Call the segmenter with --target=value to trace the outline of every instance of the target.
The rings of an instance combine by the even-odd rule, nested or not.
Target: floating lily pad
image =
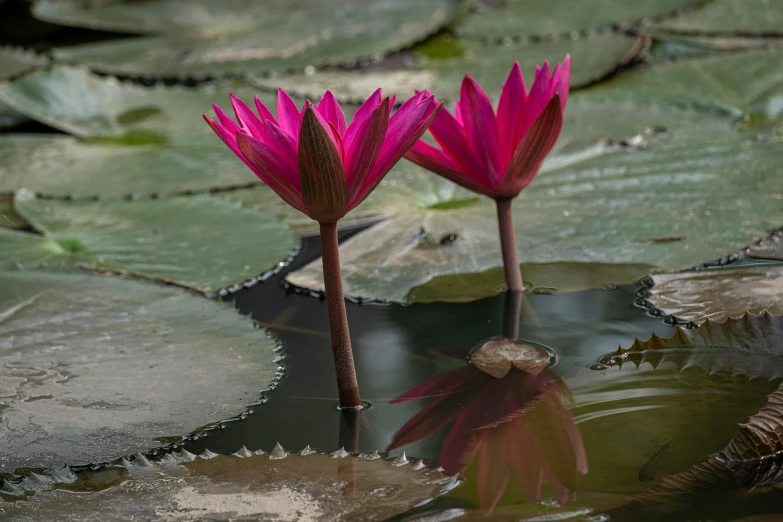
[[[657,308],[682,320],[701,323],[709,319],[720,321],[730,318],[742,317],[747,311],[756,314],[767,312],[783,316],[783,266],[763,264],[762,265],[731,269],[718,269],[654,275],[652,280],[656,283],[650,290],[649,301]]]
[[[664,64],[636,70],[622,74],[590,91],[597,96],[604,95],[613,99],[627,99],[661,101],[711,110],[718,109],[738,119],[743,119],[744,126],[757,126],[768,120],[780,118],[783,113],[783,72],[779,66],[783,58],[783,50],[758,50]]]
[[[462,10],[463,0],[381,0],[370,3],[360,0],[322,2],[318,0],[249,4],[245,2],[226,2],[219,0],[202,0],[185,4],[169,1],[113,4],[95,9],[91,4],[84,10],[81,2],[69,2],[64,9],[61,2],[45,2],[37,6],[36,14],[43,17],[53,13],[52,5],[60,12],[46,18],[93,27],[136,28],[133,32],[155,32],[166,35],[117,40],[55,49],[55,55],[60,58],[78,61],[105,72],[150,76],[241,74],[300,69],[306,66],[368,58],[378,54],[402,49],[431,35],[450,22]],[[70,7],[74,12],[61,16]]]
[[[29,516],[36,520],[121,521],[150,520],[185,521],[196,520],[245,520],[308,521],[385,520],[438,496],[455,485],[455,480],[438,471],[427,469],[412,470],[412,466],[395,467],[388,461],[347,456],[338,458],[313,452],[306,455],[293,454],[281,459],[271,459],[268,455],[218,456],[208,459],[199,458],[183,464],[154,464],[148,467],[129,464],[123,483],[98,494],[78,495],[61,491],[40,491],[28,501],[3,506],[15,520],[27,521]],[[68,487],[79,492],[80,481]],[[107,475],[111,469],[97,473]]]
[[[115,270],[173,282],[209,293],[251,278],[273,267],[288,256],[294,245],[293,235],[284,225],[270,215],[209,196],[186,197],[161,200],[124,201],[115,200],[75,202],[37,199],[28,192],[19,192],[15,199],[15,210],[41,234],[0,229],[0,268],[8,269],[15,268],[25,269],[79,265],[99,270]]]
[[[0,130],[8,129],[26,121],[29,121],[29,118],[23,114],[1,103],[0,104]]]
[[[19,467],[49,467],[105,461],[158,445],[154,437],[183,435],[203,425],[238,414],[257,397],[257,390],[273,380],[277,366],[273,361],[275,344],[248,319],[239,315],[230,307],[172,287],[89,274],[15,272],[0,272],[0,422],[0,472],[10,472]]]
[[[531,79],[536,65],[548,60],[552,63],[561,62],[569,52],[572,56],[571,88],[577,88],[598,81],[635,57],[645,48],[643,39],[616,34],[610,34],[575,40],[563,40],[532,45],[518,45],[490,47],[470,42],[453,41],[455,58],[435,58],[405,69],[358,71],[324,71],[277,78],[255,78],[254,83],[269,89],[279,86],[303,96],[314,96],[329,88],[339,99],[354,101],[366,99],[377,87],[382,87],[386,95],[394,94],[402,99],[412,96],[415,90],[429,89],[440,99],[453,100],[458,99],[461,80],[469,72],[493,98],[498,98],[502,84],[509,74],[510,65],[516,60],[520,62],[524,71]]]
[[[747,248],[745,252],[750,258],[759,259],[767,259],[783,261],[783,231],[778,231],[768,237],[761,240]]]
[[[503,2],[495,0],[491,2],[485,2],[486,6],[470,16],[456,28],[457,35],[463,38],[494,40],[510,37],[525,37],[547,35],[559,35],[573,31],[578,32],[590,29],[604,29],[624,23],[632,23],[647,19],[675,13],[679,10],[701,4],[704,0],[643,0],[632,2],[621,0],[602,0],[576,3],[570,0],[510,0]]]
[[[645,266],[670,271],[700,264],[746,246],[780,226],[780,199],[783,181],[779,173],[779,144],[736,132],[726,119],[694,111],[620,103],[592,103],[575,95],[566,110],[566,121],[559,145],[540,174],[513,203],[518,251],[525,277],[525,266],[565,263],[636,265],[641,278]],[[468,300],[493,295],[502,286],[500,250],[494,204],[486,198],[476,198],[459,191],[446,192],[451,184],[411,165],[408,176],[393,171],[372,196],[390,202],[388,213],[397,216],[351,238],[340,247],[346,294],[393,301],[416,301],[418,292],[430,299]],[[314,289],[323,289],[319,260],[288,276],[290,283]],[[626,139],[626,147],[595,144],[601,138]],[[493,278],[474,277],[493,270]],[[538,285],[559,288],[557,277],[552,284]],[[378,205],[377,200],[368,199],[367,205]],[[421,288],[434,283],[439,288]]]
[[[719,322],[709,320],[697,329],[679,328],[673,337],[663,338],[655,334],[647,341],[636,340],[631,347],[625,349],[621,347],[614,353],[604,358],[605,363],[621,367],[626,364],[632,364],[638,367],[648,363],[654,368],[667,364],[673,364],[679,368],[697,367],[712,373],[721,372],[733,375],[741,375],[751,379],[761,377],[770,380],[783,376],[783,348],[778,340],[783,332],[783,317],[766,313],[761,315],[746,314],[737,319],[725,319]]]
[[[732,35],[736,34],[751,35],[783,35],[783,11],[778,3],[773,0],[710,0],[701,8],[661,22],[655,27],[669,31],[696,34],[723,34]]]
[[[666,59],[677,59],[688,58],[728,51],[738,51],[767,48],[773,49],[783,47],[783,38],[743,37],[732,37],[728,36],[718,37],[698,36],[668,33],[658,30],[653,32],[654,42],[650,53],[653,60]]]
[[[19,49],[8,47],[0,47],[0,80],[17,76],[26,72],[42,66],[49,62],[48,60],[33,53]]]

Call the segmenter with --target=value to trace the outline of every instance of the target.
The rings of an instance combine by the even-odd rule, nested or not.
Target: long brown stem
[[[328,316],[334,361],[338,387],[339,400],[341,408],[357,408],[361,406],[357,379],[354,364],[345,304],[342,287],[338,246],[338,236],[336,223],[320,223],[320,235],[326,298]]]
[[[503,331],[503,337],[509,339],[517,339],[519,335],[520,319],[524,294],[518,291],[508,291],[505,295],[504,308]]]
[[[513,218],[511,208],[512,199],[496,199],[499,230],[505,277],[507,290],[523,292],[523,283],[517,255],[516,244],[513,225]]]

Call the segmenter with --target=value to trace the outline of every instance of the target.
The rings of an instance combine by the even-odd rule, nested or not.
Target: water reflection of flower
[[[430,399],[426,406],[395,433],[389,451],[412,443],[437,432],[449,424],[453,424],[444,442],[438,464],[448,472],[463,475],[472,462],[477,461],[476,486],[481,508],[494,509],[505,491],[512,471],[520,482],[522,492],[528,501],[540,501],[544,482],[553,488],[555,499],[560,502],[568,501],[569,492],[576,490],[577,473],[587,473],[586,456],[578,428],[563,404],[563,396],[573,404],[573,398],[569,388],[549,368],[546,358],[529,357],[531,346],[510,339],[495,338],[481,347],[484,357],[472,357],[473,364],[444,373],[414,388],[391,402],[398,403],[421,399]],[[528,354],[520,359],[520,351]]]

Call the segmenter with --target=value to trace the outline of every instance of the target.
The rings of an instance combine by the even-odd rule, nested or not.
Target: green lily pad
[[[783,231],[778,231],[768,237],[761,240],[747,248],[745,254],[750,257],[756,259],[767,259],[783,261]]]
[[[25,225],[24,221],[17,214],[13,207],[13,196],[5,195],[0,195],[0,227],[15,229],[24,227]]]
[[[238,414],[257,398],[257,390],[273,381],[277,369],[275,343],[229,305],[209,301],[182,289],[97,275],[13,271],[0,273],[0,400],[3,404],[0,420],[0,472],[10,472],[19,467],[48,467],[104,461],[159,445],[155,437],[184,435],[202,425]]]
[[[42,57],[30,52],[10,47],[0,47],[0,80],[14,77],[29,71],[43,66],[48,63],[48,59]]]
[[[780,199],[783,181],[779,173],[779,144],[735,131],[727,119],[701,112],[626,103],[595,103],[575,95],[569,102],[564,130],[557,147],[534,182],[514,201],[517,248],[525,277],[524,265],[551,265],[559,263],[591,263],[637,266],[641,271],[644,266],[671,271],[699,264],[742,248],[780,226]],[[502,266],[494,204],[487,198],[474,199],[471,204],[463,205],[465,193],[453,192],[453,198],[434,207],[421,204],[450,183],[411,165],[411,175],[433,190],[415,189],[415,198],[395,186],[414,187],[399,171],[391,173],[372,197],[387,199],[395,209],[395,217],[351,238],[340,247],[346,294],[391,301],[414,301],[419,292],[430,300],[442,298],[468,300],[493,295],[503,283],[498,270],[494,279],[474,277]],[[319,259],[287,277],[292,284],[318,290],[323,288]],[[595,144],[602,138],[629,138],[626,148]],[[452,285],[445,285],[444,277],[451,277]],[[431,284],[438,288],[421,288]]]
[[[532,36],[559,35],[591,29],[603,29],[676,13],[679,10],[702,4],[702,0],[643,0],[632,2],[621,0],[594,0],[590,2],[574,2],[570,0],[508,0],[504,2],[495,1],[470,16],[455,29],[458,37],[495,41],[503,38],[516,37],[528,38]]]
[[[572,90],[600,80],[637,56],[646,47],[643,39],[616,34],[610,34],[575,40],[564,40],[537,44],[490,47],[471,42],[453,41],[455,57],[421,60],[411,68],[344,72],[329,70],[276,78],[254,78],[253,83],[268,89],[279,86],[303,96],[314,96],[329,88],[341,100],[357,101],[365,99],[378,87],[382,87],[386,95],[396,95],[402,99],[413,95],[415,90],[429,89],[440,99],[453,100],[458,99],[461,80],[466,73],[470,73],[492,97],[497,98],[513,62],[519,61],[530,82],[536,65],[548,60],[552,63],[561,62],[569,52],[572,56]]]
[[[160,200],[124,201],[116,200],[75,202],[37,199],[30,192],[19,192],[15,198],[15,210],[43,235],[0,229],[0,269],[26,269],[77,265],[99,270],[115,270],[173,282],[208,293],[242,282],[274,267],[288,256],[294,245],[294,237],[284,225],[270,215],[210,196],[183,197]]]
[[[620,75],[590,90],[595,95],[615,99],[624,99],[663,101],[679,105],[711,110],[718,109],[742,121],[742,127],[763,126],[767,121],[778,119],[783,115],[783,72],[779,66],[783,58],[783,50],[758,50],[664,64],[636,70]]]
[[[271,71],[300,70],[306,66],[370,58],[378,54],[399,50],[424,39],[449,23],[462,10],[463,0],[381,0],[370,3],[360,0],[322,2],[317,0],[252,4],[217,0],[202,0],[185,4],[169,1],[114,4],[98,9],[88,6],[82,25],[100,26],[98,19],[111,13],[111,26],[138,27],[134,32],[150,31],[162,35],[110,41],[55,49],[55,57],[85,63],[94,69],[110,73],[149,76],[207,76],[221,74],[267,73]],[[35,9],[38,16],[56,2],[44,2]],[[75,12],[64,21],[72,23],[83,15]],[[66,5],[80,11],[80,2],[71,2]],[[170,19],[179,20],[168,25]]]
[[[653,280],[655,284],[650,290],[649,301],[657,308],[682,320],[701,323],[709,319],[720,321],[743,316],[747,312],[758,314],[768,312],[772,314],[783,315],[783,267],[779,265],[760,265],[733,269],[718,269],[654,275]]]
[[[783,35],[783,11],[778,3],[772,0],[711,0],[701,8],[661,22],[654,27],[668,31],[694,34],[761,35]]]
[[[755,49],[773,49],[783,47],[783,38],[745,37],[715,37],[675,34],[667,33],[659,30],[653,32],[654,39],[650,55],[652,60],[690,58],[730,51],[741,51]]]
[[[8,129],[29,120],[25,115],[20,113],[1,103],[0,104],[0,130]]]

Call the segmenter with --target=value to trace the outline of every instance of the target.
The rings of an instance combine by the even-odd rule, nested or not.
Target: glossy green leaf
[[[778,2],[774,0],[711,0],[698,10],[689,11],[680,16],[665,20],[656,25],[656,28],[673,32],[714,34],[773,35],[783,35],[783,10]]]
[[[0,395],[3,403],[0,454],[0,472],[10,472],[19,467],[54,467],[110,460],[158,445],[154,438],[165,436],[183,436],[200,426],[237,415],[256,399],[258,389],[270,383],[276,375],[275,342],[229,305],[212,302],[181,289],[99,275],[11,271],[0,273]]]
[[[23,191],[15,197],[15,211],[43,235],[0,229],[0,269],[30,269],[44,267],[83,266],[99,270],[113,270],[138,274],[151,278],[167,280],[208,293],[242,282],[272,268],[288,256],[294,245],[294,237],[283,224],[268,214],[250,209],[244,209],[233,203],[208,196],[173,198],[163,200],[76,202],[38,199]]]
[[[622,103],[593,103],[575,96],[569,102],[564,129],[557,148],[533,183],[514,201],[517,248],[525,278],[527,265],[586,264],[636,265],[638,278],[649,265],[663,271],[681,269],[723,256],[750,243],[780,226],[780,201],[777,196],[783,189],[783,179],[779,174],[779,144],[758,139],[752,134],[737,133],[726,119],[700,112]],[[399,167],[382,184],[366,205],[378,205],[378,199],[389,202],[385,214],[396,216],[345,242],[340,248],[346,294],[392,301],[412,301],[425,294],[427,299],[469,300],[495,294],[502,287],[501,260],[494,204],[485,198],[452,210],[441,201],[436,207],[421,202],[438,200],[438,194],[452,189],[452,201],[465,200],[469,193],[448,188],[451,184],[413,166]],[[288,276],[290,283],[310,288],[323,288],[319,260]],[[532,285],[559,288],[564,280],[549,272],[546,285],[532,279]],[[626,147],[596,144],[603,138],[626,139]],[[607,281],[598,277],[593,286],[603,286]],[[631,277],[634,271],[622,270],[623,277]]]
[[[458,98],[461,81],[465,74],[470,73],[491,96],[496,99],[514,61],[519,61],[530,85],[534,76],[535,66],[547,60],[551,63],[562,62],[566,54],[572,54],[571,87],[578,88],[600,80],[635,57],[644,47],[644,40],[617,34],[611,34],[575,40],[564,40],[531,45],[487,46],[471,42],[451,41],[455,56],[422,60],[409,68],[360,71],[325,71],[275,78],[255,78],[254,84],[270,89],[278,86],[304,96],[315,96],[327,89],[332,90],[339,99],[353,101],[365,100],[377,87],[382,87],[385,95],[397,95],[400,100],[413,96],[415,90],[428,89],[440,99],[453,100]]]
[[[95,43],[55,49],[56,57],[88,64],[92,69],[113,73],[168,77],[176,75],[203,76],[226,74],[266,73],[271,71],[300,70],[306,66],[370,58],[377,54],[399,50],[424,39],[450,22],[462,10],[463,0],[383,0],[370,3],[360,0],[322,2],[318,0],[248,4],[247,2],[212,0],[185,3],[163,0],[154,2],[114,4],[102,9],[82,9],[83,2],[69,2],[66,8],[74,8],[65,16],[55,15],[47,18],[93,27],[134,28],[133,32],[152,32],[160,35]],[[61,2],[43,2],[36,10],[39,17],[49,7]],[[104,25],[100,18],[108,19],[112,19]]]

